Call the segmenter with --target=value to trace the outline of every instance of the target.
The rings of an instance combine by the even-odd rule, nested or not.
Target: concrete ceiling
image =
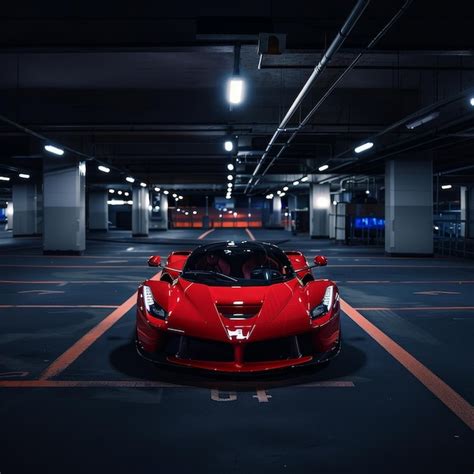
[[[238,137],[237,190],[241,192],[276,127],[355,2],[239,2],[235,5],[203,1],[166,5],[148,2],[142,8],[118,5],[111,11],[102,5],[68,5],[63,2],[33,3],[12,11],[7,8],[0,23],[0,114],[45,136],[111,164],[118,169],[154,183],[209,185],[209,190],[225,185],[226,163],[231,159],[221,146],[228,132]],[[461,9],[425,1],[415,1],[372,53],[366,55],[339,85],[282,158],[277,161],[256,191],[264,192],[273,178],[284,180],[286,175],[305,174],[326,161],[340,173],[382,174],[384,159],[410,146],[410,150],[434,153],[436,172],[472,164],[472,135],[474,109],[467,105],[467,96],[439,107],[440,118],[408,135],[404,125],[378,137],[378,151],[361,160],[345,151],[419,109],[453,96],[474,85],[474,36],[472,32],[473,8],[463,4]],[[339,74],[401,6],[402,2],[372,2],[340,52],[312,89],[300,109],[303,117]],[[7,124],[0,124],[0,173],[23,168],[40,175],[42,142]],[[241,73],[247,82],[246,101],[231,111],[225,100],[225,84],[233,68],[233,44],[241,43]],[[258,70],[257,40],[259,31],[287,33],[287,51],[279,56],[264,56]],[[119,173],[105,177],[90,167],[89,184],[123,179]],[[472,179],[471,171],[466,171],[463,179]],[[296,125],[299,113],[292,120]]]

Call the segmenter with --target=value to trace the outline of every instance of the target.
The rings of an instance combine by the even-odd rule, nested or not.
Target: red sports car
[[[337,355],[341,345],[339,294],[336,284],[328,279],[314,280],[310,268],[327,264],[325,257],[317,256],[310,267],[301,251],[283,251],[273,244],[254,242],[223,242],[200,246],[193,251],[178,251],[170,254],[158,278],[145,281],[138,289],[136,332],[137,351],[147,359],[158,362],[213,371],[247,373],[325,362]],[[154,256],[149,259],[149,266],[161,266],[160,256]]]

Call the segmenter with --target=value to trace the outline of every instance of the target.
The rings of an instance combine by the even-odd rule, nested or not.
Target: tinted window
[[[198,248],[190,255],[183,270],[182,276],[188,280],[213,285],[246,285],[250,286],[271,284],[289,280],[295,276],[291,263],[285,254],[277,247],[269,244],[249,243],[245,242],[240,244],[231,244],[223,243],[210,245]]]

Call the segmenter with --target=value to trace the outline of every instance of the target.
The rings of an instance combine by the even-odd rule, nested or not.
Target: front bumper
[[[136,343],[136,349],[140,356],[156,364],[163,365],[173,366],[219,373],[241,373],[246,374],[260,373],[284,369],[288,369],[305,366],[321,364],[330,360],[337,356],[341,349],[341,344],[340,329],[338,328],[334,336],[337,332],[337,337],[329,348],[323,352],[318,352],[305,350],[300,356],[276,359],[252,361],[245,360],[241,361],[231,360],[204,360],[195,355],[184,357],[180,356],[179,353],[170,353],[165,350],[157,351],[152,353],[145,351],[137,336]]]

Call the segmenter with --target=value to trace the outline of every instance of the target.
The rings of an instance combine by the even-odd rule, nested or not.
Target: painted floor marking
[[[255,241],[256,239],[252,232],[251,232],[249,228],[245,228],[245,230],[247,234],[252,241]]]
[[[453,311],[474,310],[474,306],[449,306],[445,307],[427,306],[420,306],[418,307],[361,307],[353,308],[359,311],[423,311],[421,310],[428,311]]]
[[[422,280],[418,281],[414,280],[404,280],[400,281],[394,280],[354,280],[340,281],[339,282],[347,284],[458,284],[473,284],[474,280]]]
[[[215,229],[213,228],[211,229],[210,229],[201,234],[198,238],[198,240],[202,240],[206,237],[211,233],[215,231]]]
[[[41,379],[37,380],[0,380],[0,388],[92,388],[97,387],[142,388],[206,388],[186,385],[182,385],[159,381],[137,380],[58,380]],[[354,383],[350,381],[323,381],[311,383],[295,385],[290,388],[307,388],[330,387],[337,388],[350,387],[354,387]],[[218,389],[212,389],[216,402],[221,397]],[[221,390],[221,394],[226,394],[227,399],[229,393],[234,393],[231,391]],[[273,390],[288,387],[272,387]]]
[[[137,296],[137,291],[99,323],[90,330],[46,368],[40,376],[39,380],[46,380],[56,376],[65,370],[69,366],[97,340],[131,309],[135,304]],[[152,279],[157,279],[162,274],[159,271]]]
[[[103,309],[111,309],[118,308],[118,305],[62,305],[50,304],[52,305],[44,304],[35,305],[23,304],[18,305],[12,304],[1,304],[0,309],[13,308],[21,308],[28,309],[41,308],[39,309],[45,308],[49,309],[64,308],[82,308]]]
[[[448,385],[397,343],[364,317],[344,300],[340,299],[341,307],[342,311],[357,324],[413,375],[430,391],[470,428],[474,431],[474,409],[470,404]]]
[[[58,268],[69,269],[67,268],[75,269],[79,268],[90,269],[115,269],[120,268],[127,269],[146,268],[145,262],[143,265],[119,265],[121,264],[113,265],[59,265],[55,264],[39,265],[10,264],[0,264],[0,268]]]
[[[37,284],[54,285],[58,285],[63,286],[67,284],[109,284],[132,283],[137,284],[141,281],[138,279],[136,280],[28,280],[24,281],[18,280],[0,280],[0,284]]]

